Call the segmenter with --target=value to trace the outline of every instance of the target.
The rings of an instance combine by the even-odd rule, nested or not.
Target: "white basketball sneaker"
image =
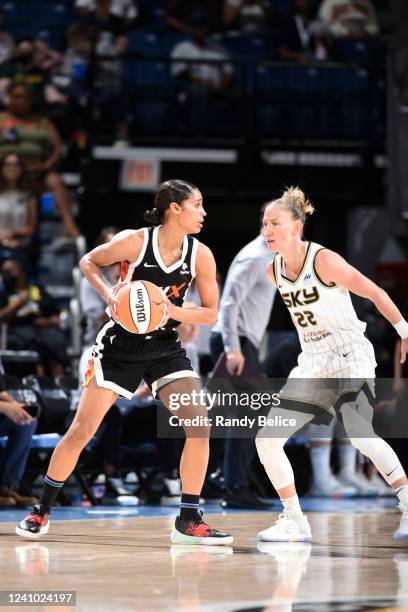
[[[278,520],[268,529],[261,531],[257,534],[257,539],[261,541],[271,542],[276,541],[307,541],[311,540],[311,529],[306,514],[298,515],[283,509],[283,513],[279,515]]]
[[[354,497],[357,493],[356,487],[344,485],[337,480],[332,474],[324,482],[314,480],[307,494],[312,497],[325,497],[329,498],[333,497],[342,498]]]
[[[394,535],[394,539],[400,540],[403,539],[408,539],[408,504],[404,504],[400,503],[398,506],[402,513],[399,526],[397,530],[395,531]]]
[[[342,485],[355,487],[357,491],[357,495],[361,497],[374,497],[378,495],[378,492],[375,486],[371,485],[365,476],[357,472],[351,473],[338,472],[340,473],[336,476],[338,480]]]

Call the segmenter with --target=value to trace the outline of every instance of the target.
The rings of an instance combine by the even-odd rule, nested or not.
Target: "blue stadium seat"
[[[163,92],[168,88],[172,80],[169,76],[169,70],[168,65],[164,62],[143,61],[135,60],[131,60],[125,63],[124,77],[128,84],[135,86],[137,88],[144,88],[145,92],[151,89],[156,89],[160,88]]]
[[[138,53],[144,56],[160,56],[162,53],[161,42],[159,36],[154,32],[142,30],[136,30],[129,33],[129,52],[134,53]]]
[[[55,27],[60,28],[64,28],[68,26],[73,19],[73,12],[72,7],[57,0],[56,2],[50,2],[34,0],[27,5],[27,16],[31,27],[47,28],[51,28]]]
[[[219,41],[231,54],[232,58],[243,59],[263,59],[267,58],[267,48],[265,39],[261,36],[248,34],[242,34],[234,32],[225,35],[214,37],[215,41]]]
[[[4,22],[7,29],[9,26],[13,26],[21,24],[27,21],[27,17],[26,8],[24,4],[21,0],[15,0],[13,1],[6,1],[1,3],[3,11],[4,17]]]
[[[271,4],[272,9],[275,15],[277,15],[280,17],[286,15],[290,12],[293,5],[292,0],[268,0]]]
[[[165,0],[140,0],[139,4],[141,13],[142,19],[144,23],[157,24],[163,24],[164,13],[165,7]]]
[[[337,38],[335,42],[334,50],[335,56],[338,61],[349,63],[353,63],[369,64],[371,60],[371,53],[370,46],[363,41],[344,38]]]

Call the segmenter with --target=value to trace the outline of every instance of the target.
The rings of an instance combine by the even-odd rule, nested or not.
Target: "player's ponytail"
[[[298,187],[288,187],[278,202],[284,205],[292,212],[294,219],[300,219],[303,225],[306,220],[306,216],[313,214],[314,208],[312,204],[305,196],[304,192]]]
[[[147,225],[150,226],[160,225],[161,221],[159,210],[155,207],[150,210],[146,210],[144,214],[144,219]]]
[[[163,223],[166,211],[172,202],[179,204],[190,197],[193,191],[197,188],[189,182],[177,179],[171,179],[160,184],[156,192],[155,199],[155,207],[152,209],[145,212],[144,219],[148,225],[158,225]]]

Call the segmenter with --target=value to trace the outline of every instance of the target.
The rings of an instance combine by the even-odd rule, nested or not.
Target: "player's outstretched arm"
[[[211,326],[215,323],[218,312],[218,286],[216,280],[216,264],[211,250],[203,244],[199,243],[196,261],[196,276],[195,278],[197,290],[201,301],[201,306],[181,307],[176,306],[169,302],[168,305],[168,314],[169,318],[185,323],[191,323]]]
[[[404,319],[400,311],[386,292],[352,266],[338,254],[327,249],[324,249],[317,253],[315,261],[316,271],[325,284],[335,283],[337,285],[349,290],[353,293],[362,297],[369,299],[373,302],[380,313],[393,325],[402,339],[401,346],[401,364],[405,361],[406,354],[408,350],[408,324]]]
[[[101,268],[122,261],[136,261],[139,255],[143,242],[143,232],[139,230],[125,230],[116,234],[110,242],[100,245],[84,255],[79,262],[80,269],[89,282],[98,292],[110,308],[112,318],[117,321],[115,310],[115,305],[117,301],[115,295],[118,288],[117,284],[113,289],[107,285],[102,275]]]

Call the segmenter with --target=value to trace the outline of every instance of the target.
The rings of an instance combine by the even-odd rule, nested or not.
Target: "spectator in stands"
[[[0,159],[0,255],[7,257],[30,253],[31,241],[36,228],[37,216],[37,205],[35,197],[31,191],[23,160],[18,154],[9,153]]]
[[[261,33],[265,32],[271,28],[273,21],[271,4],[266,0],[224,0],[223,15],[223,22],[227,29],[238,30],[242,32]]]
[[[134,25],[139,15],[139,8],[137,2],[134,0],[112,0],[110,7],[110,13],[115,16],[123,20],[127,26]],[[96,0],[75,0],[75,8],[77,13],[81,18],[96,10]]]
[[[117,133],[126,133],[126,128],[123,122],[126,114],[125,93],[122,87],[122,81],[123,65],[121,59],[122,55],[126,52],[128,44],[124,20],[110,13],[111,0],[96,0],[96,9],[84,17],[83,21],[90,29],[95,54],[97,59],[93,76],[94,89],[93,93],[94,111],[94,118],[100,121],[105,132],[114,124]]]
[[[7,103],[7,95],[9,87],[12,82],[22,82],[26,83],[30,86],[32,95],[32,103],[34,108],[41,109],[45,103],[46,97],[45,89],[49,81],[49,72],[38,66],[35,61],[34,52],[34,43],[30,37],[23,37],[17,41],[16,51],[15,56],[11,58],[8,62],[0,66],[0,92],[3,103]]]
[[[178,61],[172,62],[171,72],[172,76],[184,79],[186,84],[184,91],[179,94],[180,115],[183,119],[187,117],[189,124],[189,129],[196,134],[207,133],[208,124],[211,120],[209,112],[213,103],[222,100],[228,103],[226,92],[232,80],[234,69],[230,62],[228,53],[223,46],[209,39],[209,23],[206,18],[199,17],[194,23],[194,29],[190,39],[177,43],[171,51],[171,58]],[[197,63],[183,61],[184,60],[197,60]]]
[[[105,311],[106,305],[96,290],[90,284],[85,277],[82,277],[80,284],[80,301],[81,309],[84,319],[84,335],[83,339],[84,345],[84,353],[81,358],[82,366],[80,366],[81,374],[85,372],[90,355],[90,350],[95,341],[96,336],[102,325],[108,318]],[[100,232],[95,243],[95,247],[109,242],[118,231],[114,226],[106,226]],[[104,269],[104,275],[111,286],[115,285],[118,281],[120,276],[120,267],[117,263]]]
[[[178,31],[195,36],[197,32],[197,25],[199,30],[198,22],[205,20],[208,24],[210,32],[216,30],[221,22],[220,17],[220,2],[217,0],[166,0],[165,13],[164,17],[166,25]]]
[[[63,81],[62,90],[75,105],[80,108],[86,109],[88,101],[88,93],[87,74],[92,51],[92,34],[89,26],[80,22],[71,25],[67,30],[67,48],[64,54],[62,63],[57,72],[58,77],[62,77]]]
[[[8,440],[5,448],[0,471],[0,508],[18,506],[24,507],[36,502],[35,498],[21,495],[18,491],[26,467],[32,438],[37,426],[37,419],[34,418],[24,409],[26,405],[15,401],[6,390],[2,365],[0,360],[0,437],[7,436]]]
[[[370,0],[323,0],[319,9],[319,16],[334,37],[346,37],[360,39],[377,35],[379,30],[375,8]]]
[[[52,122],[43,116],[34,114],[31,109],[32,108],[30,87],[23,83],[13,83],[10,88],[8,109],[0,114],[0,154],[17,153],[24,159],[32,180],[34,190],[39,193],[45,190],[53,192],[57,208],[61,216],[64,228],[64,235],[71,238],[75,238],[80,234],[71,213],[69,194],[60,175],[55,169],[61,157],[61,142],[59,134]]]
[[[59,310],[55,301],[44,289],[28,280],[26,272],[21,263],[16,260],[8,259],[3,262],[0,269],[3,280],[3,289],[0,293],[0,321],[8,323],[7,344],[8,348],[16,350],[33,350],[38,352],[40,356],[40,362],[37,366],[37,372],[40,376],[45,373],[53,377],[64,374],[65,367],[70,364],[67,354],[68,341],[59,327]]]
[[[3,19],[4,13],[2,7],[0,7],[0,65],[3,64],[11,59],[14,53],[15,46],[13,37],[9,33],[3,29]]]
[[[280,58],[286,61],[293,61],[305,64],[311,61],[324,60],[329,59],[330,53],[330,36],[326,28],[322,27],[315,18],[315,14],[314,5],[311,0],[294,0],[292,14],[285,18],[282,24],[281,31],[281,41],[279,49],[279,54]]]
[[[33,47],[33,57],[34,65],[45,72],[53,69],[57,66],[62,62],[62,54],[58,51],[51,49],[46,39],[38,37],[34,40]]]
[[[100,45],[103,39],[107,38],[109,33],[110,43],[118,56],[125,51],[127,47],[127,39],[125,34],[126,30],[124,20],[111,12],[111,0],[95,0],[95,10],[91,11],[83,17],[83,22],[90,27],[96,42],[96,49],[98,52],[98,45]]]

